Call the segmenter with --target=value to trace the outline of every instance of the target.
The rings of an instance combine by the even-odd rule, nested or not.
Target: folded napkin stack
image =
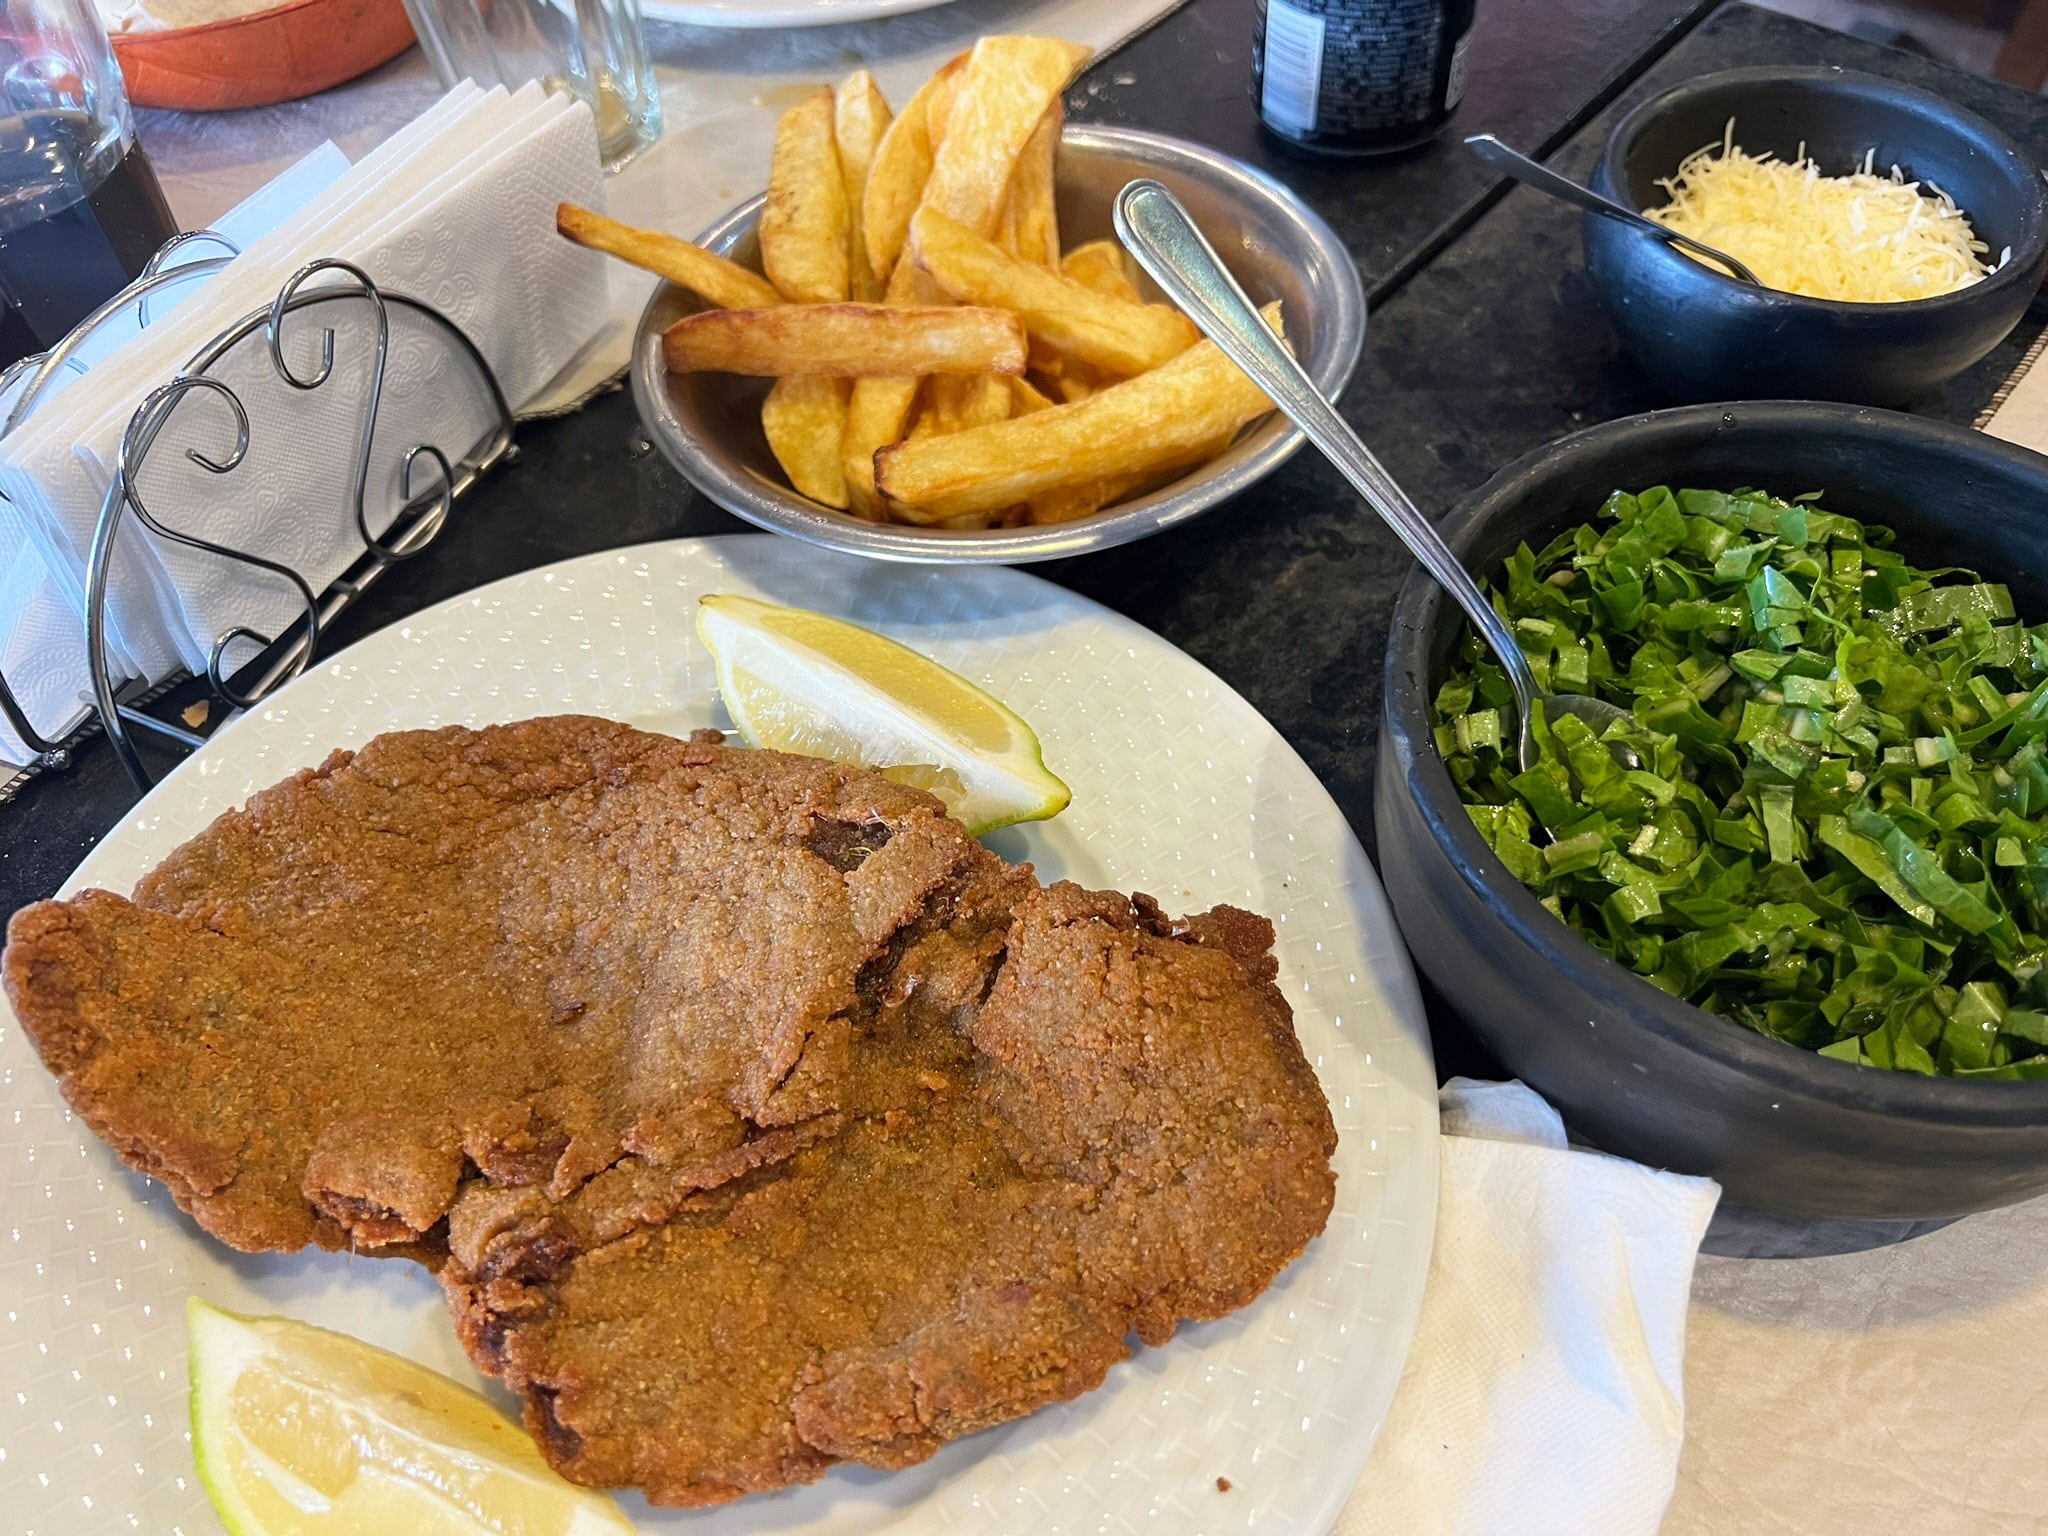
[[[1403,1379],[1359,1486],[1334,1530],[1343,1536],[1654,1536],[1673,1491],[1682,1441],[1684,1336],[1695,1258],[1720,1193],[1713,1181],[1662,1172],[1568,1146],[1562,1121],[1547,1103],[1521,1084],[1452,1080],[1441,1092],[1443,1140],[1438,1222],[1424,1306]]]
[[[383,289],[433,305],[476,344],[514,410],[544,391],[600,328],[607,310],[603,260],[553,235],[555,204],[605,205],[593,122],[586,107],[533,85],[514,93],[462,85],[351,168],[331,147],[314,154],[220,224],[242,252],[215,275],[171,289],[150,319],[88,353],[89,371],[64,378],[0,446],[0,668],[39,732],[55,738],[75,724],[88,683],[82,630],[87,554],[135,407],[227,328],[265,308],[297,269],[323,257],[352,262]],[[210,371],[234,388],[249,413],[246,455],[230,474],[213,474],[190,456],[229,457],[237,425],[226,402],[206,392],[189,393],[168,420],[137,486],[152,514],[167,527],[289,565],[321,591],[363,552],[352,509],[357,454],[373,376],[378,331],[374,310],[359,301],[317,304],[285,320],[283,354],[298,378],[315,377],[332,330],[333,374],[321,389],[299,392],[278,378],[259,333]],[[149,680],[204,668],[215,638],[240,625],[274,635],[302,611],[299,596],[280,578],[157,537],[130,521],[111,565],[108,645],[119,673]],[[371,532],[384,532],[403,503],[402,460],[408,448],[430,443],[456,462],[486,442],[496,419],[490,392],[415,309],[387,305],[388,347],[363,508]],[[26,761],[26,748],[0,725],[0,760]],[[432,466],[415,467],[413,490],[432,485]],[[317,275],[307,289],[352,284]],[[221,254],[195,244],[193,258]]]

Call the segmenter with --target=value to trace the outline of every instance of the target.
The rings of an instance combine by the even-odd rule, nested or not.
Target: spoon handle
[[[1537,695],[1535,680],[1512,632],[1435,528],[1315,386],[1237,284],[1177,198],[1156,180],[1140,179],[1125,185],[1114,203],[1114,228],[1129,250],[1166,293],[1229,358],[1245,371],[1351,484],[1465,612],[1505,668],[1520,700],[1526,703]]]
[[[1492,134],[1475,134],[1463,141],[1476,157],[1495,169],[1585,210],[1648,229],[1660,238],[1669,239],[1672,233],[1649,219],[1597,194],[1512,148]]]
[[[1760,287],[1764,285],[1750,268],[1723,252],[1669,228],[1648,217],[1600,195],[1554,171],[1490,134],[1475,134],[1463,141],[1480,161],[1528,185],[1582,209],[1635,227],[1666,243],[1698,254],[1719,269],[1747,284]]]

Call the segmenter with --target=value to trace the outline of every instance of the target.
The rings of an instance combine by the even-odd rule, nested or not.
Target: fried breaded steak
[[[471,1358],[524,1396],[528,1425],[559,1470],[582,1483],[641,1487],[659,1503],[704,1504],[814,1478],[839,1459],[900,1468],[960,1436],[1093,1388],[1130,1347],[1246,1304],[1320,1232],[1333,1202],[1333,1123],[1276,985],[1267,922],[1230,908],[1172,923],[1149,900],[1039,884],[978,845],[923,792],[827,761],[665,738],[599,719],[556,717],[507,726],[389,734],[263,792],[176,851],[126,899],[99,891],[23,909],[10,923],[3,974],[14,1009],[75,1110],[134,1167],[162,1181],[205,1230],[239,1249],[347,1248],[407,1255],[436,1269]]]

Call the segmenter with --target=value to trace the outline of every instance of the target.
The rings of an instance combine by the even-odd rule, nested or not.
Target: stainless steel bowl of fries
[[[1183,199],[1253,299],[1272,310],[1319,387],[1334,396],[1350,378],[1363,344],[1366,307],[1354,264],[1330,226],[1275,180],[1192,142],[1127,128],[1061,126],[1058,96],[1080,58],[1043,39],[989,38],[941,72],[892,117],[864,74],[791,109],[780,123],[769,189],[690,242],[563,208],[563,234],[669,276],[642,315],[631,370],[636,403],[652,439],[696,488],[749,522],[809,541],[890,560],[1010,563],[1062,557],[1132,541],[1195,516],[1251,485],[1296,451],[1302,439],[1248,380],[1153,290],[1111,236],[1111,199],[1133,177],[1156,177]]]

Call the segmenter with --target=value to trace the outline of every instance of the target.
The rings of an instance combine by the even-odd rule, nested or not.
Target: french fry
[[[1076,361],[1067,363],[1058,373],[1044,375],[1051,386],[1051,392],[1060,403],[1072,403],[1089,397],[1101,387],[1101,379],[1087,364]]]
[[[995,241],[1005,253],[1013,257],[1018,257],[1020,253],[1020,237],[1016,214],[1016,200],[1006,193],[998,218]]]
[[[835,137],[847,202],[849,233],[849,296],[861,300],[877,300],[884,289],[868,258],[863,229],[865,193],[869,172],[881,141],[892,120],[891,109],[870,72],[862,68],[850,76],[835,91]]]
[[[1002,201],[1021,152],[1044,116],[1089,54],[1085,47],[1053,39],[1009,36],[982,38],[971,51],[943,134],[936,145],[922,201],[986,239],[995,234]]]
[[[1146,470],[1062,486],[1035,498],[1028,503],[1029,521],[1035,524],[1048,525],[1074,521],[1119,502],[1185,470],[1207,462],[1228,447],[1234,433],[1202,443],[1175,461]]]
[[[761,422],[769,446],[797,492],[837,510],[846,508],[849,500],[841,459],[841,447],[850,385],[846,379],[811,375],[794,375],[778,379],[762,405]]]
[[[859,515],[876,520],[886,519],[886,510],[874,482],[875,455],[883,447],[904,439],[909,428],[923,379],[910,377],[856,379],[849,401],[847,424],[842,439],[842,461],[849,492],[849,507]]]
[[[874,485],[874,454],[882,447],[905,438],[910,427],[922,380],[914,376],[864,378],[856,380],[849,400],[848,421],[842,443],[843,468],[848,482],[851,510],[872,520],[887,517]],[[911,261],[899,260],[884,297],[884,303],[909,306],[939,296],[935,284]]]
[[[926,107],[928,135],[935,154],[948,129],[965,65],[964,57],[961,69],[947,70],[936,82]]]
[[[1055,175],[1057,150],[1064,117],[1063,104],[1055,98],[1021,152],[1010,181],[1004,205],[1004,223],[1011,237],[1005,248],[1020,259],[1056,272],[1061,269],[1060,247],[1055,200]]]
[[[1114,239],[1103,239],[1086,243],[1067,252],[1059,266],[1065,276],[1096,292],[1136,303],[1142,301],[1128,255]]]
[[[1027,359],[1023,326],[1014,314],[976,307],[923,308],[847,303],[785,306],[750,310],[711,310],[683,317],[663,334],[664,359],[670,372],[712,371],[769,377],[801,373],[846,378],[876,375],[1022,373]]]
[[[1157,474],[1153,471],[1143,471],[1056,488],[1031,499],[1028,505],[1031,522],[1036,525],[1052,525],[1078,521],[1126,497]]]
[[[945,65],[924,83],[884,131],[871,161],[862,195],[861,226],[870,269],[878,282],[887,282],[897,265],[912,216],[923,195],[933,163],[933,143],[930,131],[929,106],[933,95],[967,66],[964,53]]]
[[[986,374],[970,376],[936,376],[927,383],[926,417],[932,420],[932,431],[943,434],[1007,420],[1011,413],[1010,376]]]
[[[1211,342],[1203,341],[1153,371],[1101,390],[1087,399],[979,428],[885,447],[876,453],[876,487],[900,517],[922,524],[1009,506],[1079,482],[1160,469],[1272,409],[1269,399]]]
[[[895,189],[878,195],[877,182],[901,118],[892,124],[870,173],[867,208],[869,254],[877,272],[890,271],[886,303],[905,304],[928,297],[929,279],[901,256],[914,207],[931,203],[982,234],[991,233],[1012,167],[1026,139],[1089,52],[1076,45],[1047,39],[997,38],[981,40],[962,63],[956,60],[923,88],[924,144],[931,158],[917,201],[907,208],[895,202]],[[919,383],[914,377],[862,379],[852,391],[843,449],[851,508],[865,517],[886,515],[872,478],[876,452],[905,437]],[[902,221],[877,230],[877,211]]]
[[[989,374],[974,377],[967,399],[962,403],[959,414],[962,430],[1007,420],[1012,413],[1013,397],[1009,382],[1017,375],[1006,376]]]
[[[781,303],[781,296],[766,279],[722,257],[679,238],[627,225],[576,205],[564,203],[557,207],[557,232],[577,244],[612,255],[658,275],[721,308],[760,308]]]
[[[1129,377],[1153,368],[1192,345],[1200,336],[1193,324],[1171,306],[1135,304],[1096,292],[1058,274],[1004,253],[995,243],[978,237],[933,207],[925,207],[912,219],[911,244],[918,262],[950,296],[965,303],[988,305],[1017,312],[1032,335],[1060,352],[1108,372]]]
[[[1020,416],[1051,407],[1054,402],[1032,384],[1027,378],[1013,377],[1008,380],[1011,396],[1011,416]]]
[[[767,195],[758,226],[763,272],[785,299],[799,303],[836,303],[849,298],[849,212],[834,130],[834,97],[830,88],[821,88],[782,114],[778,121]]]

